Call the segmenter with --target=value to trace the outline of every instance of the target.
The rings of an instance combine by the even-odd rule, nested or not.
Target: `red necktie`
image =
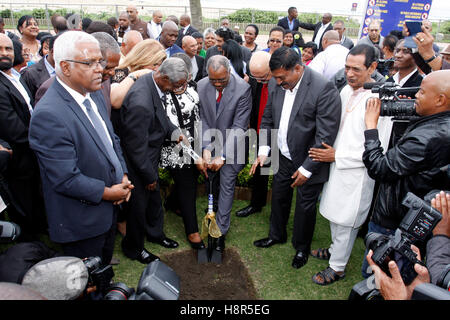
[[[222,91],[219,91],[219,94],[217,100],[216,99],[217,104],[219,104],[222,97]]]

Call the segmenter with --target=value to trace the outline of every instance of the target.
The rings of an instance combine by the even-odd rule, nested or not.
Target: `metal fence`
[[[42,9],[41,13],[45,16],[41,17],[36,17],[42,30],[47,29],[48,31],[52,30],[50,19],[51,12],[63,11],[69,13],[78,13],[82,18],[87,15],[94,14],[97,16],[96,20],[105,21],[112,16],[118,17],[121,12],[126,10],[127,4],[72,4],[15,2],[11,3],[0,3],[0,11],[10,9],[10,17],[4,17],[4,21],[6,25],[16,27],[18,18],[14,16],[14,12],[18,12],[24,10]],[[173,15],[178,17],[183,14],[190,14],[190,6],[153,6],[143,4],[138,6],[139,16],[145,21],[149,21],[154,10],[158,10],[162,12],[164,16]],[[216,28],[219,26],[219,20],[233,13],[239,9],[231,9],[202,7],[203,24],[201,29],[205,29],[209,27]],[[361,16],[354,12],[347,15],[343,14],[337,14],[344,17],[348,20],[361,21]],[[351,37],[358,37],[359,27],[347,27],[346,34]],[[261,33],[267,33],[275,24],[257,24]],[[238,23],[231,21],[231,27],[239,26],[239,30],[243,31],[247,24],[255,21],[249,21],[245,23]],[[441,25],[444,20],[432,20],[438,24],[434,34],[441,32]],[[312,34],[312,31],[301,29],[301,34]],[[446,40],[450,40],[450,35],[439,35]],[[317,13],[317,21],[320,21],[321,14]],[[261,10],[255,8],[254,10]]]

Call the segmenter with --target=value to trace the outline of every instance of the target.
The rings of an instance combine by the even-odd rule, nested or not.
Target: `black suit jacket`
[[[25,68],[23,72],[21,77],[27,85],[30,91],[34,100],[38,89],[46,80],[50,78],[50,76],[48,72],[44,62],[45,58],[42,58],[39,62],[29,67]]]
[[[284,17],[278,21],[277,26],[283,27],[286,30],[290,30],[289,25],[288,17]],[[294,19],[294,26],[292,31],[298,31],[298,29],[300,25],[300,23],[298,19]]]
[[[305,66],[303,76],[294,101],[288,125],[287,142],[292,161],[296,168],[302,167],[313,174],[307,183],[311,184],[322,183],[328,180],[329,172],[329,163],[321,162],[315,162],[308,156],[308,152],[311,147],[319,148],[323,148],[322,141],[332,146],[336,138],[340,122],[341,114],[341,102],[339,93],[334,84],[326,79],[318,73]],[[271,142],[270,129],[279,129],[285,93],[285,90],[280,86],[271,84],[269,87],[269,96],[262,119],[260,129],[264,129],[268,130],[268,141]],[[271,82],[276,82],[272,77]]]
[[[178,32],[178,37],[176,43],[179,47],[182,47],[182,41],[183,37],[187,35],[191,35],[196,32],[198,32],[199,31],[190,25],[187,30],[185,34],[182,33],[184,32],[180,29]]]
[[[2,74],[0,74],[0,137],[8,143],[11,147],[13,154],[10,164],[9,173],[17,178],[28,178],[32,176],[39,170],[37,164],[35,156],[29,146],[28,135],[29,125],[31,116],[26,102],[20,93],[12,83]],[[21,77],[21,83],[27,91],[31,99],[31,103],[33,106],[33,99],[25,83]]]
[[[300,22],[299,25],[301,28],[309,30],[314,30],[314,32],[312,40],[314,43],[317,34],[320,29],[322,25],[322,22],[318,22],[317,24],[306,23]],[[332,24],[330,22],[327,28],[326,28],[321,37],[320,42],[319,50],[317,51],[323,51],[322,44],[322,40],[324,33],[330,30],[333,30]]]
[[[167,117],[153,78],[153,73],[149,73],[139,78],[128,92],[120,109],[120,124],[121,142],[128,168],[135,175],[134,179],[139,179],[144,186],[155,182],[158,178],[158,163],[160,156],[160,151],[165,139],[170,139],[173,131],[177,129]]]
[[[417,70],[405,83],[402,87],[405,88],[416,87],[420,87],[421,83],[423,79],[422,75]],[[415,95],[415,93],[410,93],[412,94],[405,94],[408,96],[414,99]],[[394,81],[393,77],[391,77],[387,79],[386,82],[394,82]]]
[[[193,80],[196,82],[200,81],[204,76],[203,73],[204,63],[205,59],[203,57],[196,55],[195,58],[197,63],[198,69],[198,71],[195,79]]]

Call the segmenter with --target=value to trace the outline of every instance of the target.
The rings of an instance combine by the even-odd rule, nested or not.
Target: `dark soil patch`
[[[180,300],[256,300],[256,291],[248,272],[239,255],[236,249],[232,248],[226,248],[223,255],[222,264],[207,263],[201,264],[197,264],[197,258],[196,251],[192,250],[181,251],[162,256],[161,260],[173,269],[180,278]]]

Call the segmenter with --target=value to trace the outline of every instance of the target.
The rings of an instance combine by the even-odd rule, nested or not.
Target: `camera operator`
[[[406,286],[403,281],[397,265],[394,261],[389,261],[389,268],[392,278],[382,271],[380,267],[373,262],[372,257],[373,252],[370,250],[367,256],[368,262],[374,272],[377,287],[385,300],[407,300],[411,299],[413,291],[418,284],[430,282],[430,275],[432,284],[435,284],[442,274],[445,268],[450,262],[450,212],[449,208],[450,204],[450,194],[442,191],[430,202],[433,207],[442,213],[442,219],[436,226],[433,231],[433,237],[427,242],[427,254],[426,258],[427,264],[427,268],[415,263],[414,268],[418,275],[410,285]],[[412,250],[418,255],[420,261],[420,254],[417,247],[411,246]]]
[[[422,199],[430,191],[434,189],[450,189],[450,179],[446,171],[441,169],[448,165],[450,157],[450,133],[448,129],[450,125],[450,84],[448,80],[450,76],[450,71],[445,70],[434,72],[426,76],[422,82],[420,89],[416,95],[415,110],[420,117],[410,122],[406,132],[396,145],[384,154],[378,136],[377,124],[380,113],[381,101],[377,98],[372,98],[367,101],[365,117],[366,128],[365,135],[365,151],[363,155],[363,161],[368,170],[369,176],[379,182],[380,186],[369,227],[369,232],[375,232],[390,235],[399,225],[407,210],[401,204],[407,192],[411,192]],[[369,276],[366,272],[368,266],[365,261],[362,272],[365,278]]]

